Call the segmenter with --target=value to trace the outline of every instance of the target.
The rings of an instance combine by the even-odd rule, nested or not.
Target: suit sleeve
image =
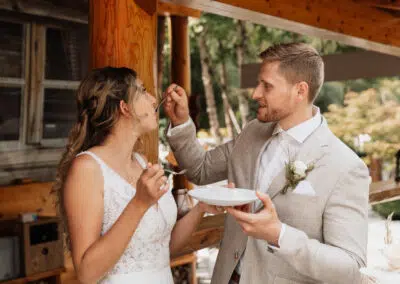
[[[336,184],[327,203],[323,216],[323,233],[324,243],[309,238],[306,233],[291,226],[287,226],[286,231],[283,237],[280,250],[276,251],[275,255],[280,256],[301,273],[325,283],[363,283],[363,279],[359,270],[361,267],[366,266],[366,258],[368,227],[368,208],[369,186],[370,180],[368,170],[363,162],[359,161],[349,172],[343,173],[341,178]]]
[[[212,150],[207,151],[201,146],[196,137],[196,130],[193,121],[178,130],[174,128],[174,132],[168,130],[167,139],[175,156],[181,169],[188,169],[187,176],[191,182],[200,185],[217,182],[228,178],[228,165],[229,157],[234,145],[235,139],[219,146]]]

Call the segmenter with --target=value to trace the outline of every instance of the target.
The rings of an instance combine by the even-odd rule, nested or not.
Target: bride
[[[133,152],[134,146],[139,142],[138,138],[142,135],[158,128],[157,118],[155,110],[156,100],[144,88],[135,71],[127,68],[106,67],[94,70],[82,81],[77,93],[78,119],[70,134],[66,148],[59,165],[56,181],[53,190],[57,192],[59,209],[66,225],[66,240],[71,252],[76,274],[81,283],[152,283],[169,284],[173,283],[170,267],[170,257],[185,245],[206,211],[212,213],[218,213],[217,209],[199,202],[185,217],[176,222],[177,214],[176,204],[170,191],[162,167],[145,162],[145,157]]]

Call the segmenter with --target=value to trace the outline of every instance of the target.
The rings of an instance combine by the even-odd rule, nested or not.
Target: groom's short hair
[[[307,83],[309,87],[309,101],[313,102],[317,96],[322,86],[324,79],[324,64],[322,58],[314,48],[309,45],[302,43],[291,43],[287,44],[282,44],[271,46],[261,53],[260,56],[264,63],[273,62],[279,62],[279,70],[288,82],[294,84],[303,81]]]

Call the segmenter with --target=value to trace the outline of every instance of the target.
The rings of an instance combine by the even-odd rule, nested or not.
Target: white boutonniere
[[[314,163],[308,164],[307,166],[304,162],[297,160],[296,161],[287,163],[285,167],[286,169],[286,183],[282,190],[281,191],[282,194],[286,194],[288,190],[289,189],[294,190],[300,181],[301,181],[305,180],[309,172],[310,172],[315,168]]]

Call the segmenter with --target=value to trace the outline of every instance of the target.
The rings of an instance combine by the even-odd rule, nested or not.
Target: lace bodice
[[[177,208],[171,192],[167,192],[158,202],[158,207],[154,206],[148,209],[139,224],[130,242],[122,256],[108,275],[125,274],[134,272],[157,271],[169,266],[170,261],[169,248],[170,236],[177,217]],[[102,228],[102,235],[106,233],[116,221],[128,203],[135,195],[136,190],[131,185],[112,169],[108,165],[92,152],[87,151],[79,154],[87,154],[93,157],[97,161],[101,168],[104,180],[104,214]]]

